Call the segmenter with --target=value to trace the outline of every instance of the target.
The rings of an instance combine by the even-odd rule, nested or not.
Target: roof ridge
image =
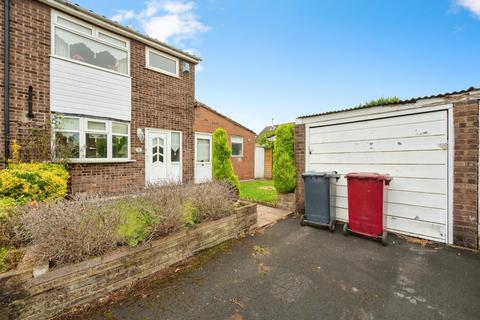
[[[249,131],[255,135],[257,134],[252,130],[238,122],[227,116],[221,113],[215,109],[209,106],[204,103],[197,100],[195,100],[195,107],[203,107],[211,111],[228,120],[239,126],[248,131]]]

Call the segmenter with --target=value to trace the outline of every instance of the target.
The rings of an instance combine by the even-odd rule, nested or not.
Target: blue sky
[[[480,0],[362,0],[284,1],[278,0],[238,1],[230,0],[102,0],[75,0],[82,6],[131,26],[178,47],[200,55],[203,59],[196,80],[196,98],[258,132],[274,118],[276,123],[294,120],[297,116],[348,107],[381,96],[414,97],[464,89],[471,86],[480,87]]]

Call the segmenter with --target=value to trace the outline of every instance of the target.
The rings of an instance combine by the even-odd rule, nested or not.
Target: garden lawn
[[[277,193],[273,185],[273,181],[269,180],[254,180],[250,181],[240,182],[240,197],[241,199],[270,204],[276,204],[277,200]]]

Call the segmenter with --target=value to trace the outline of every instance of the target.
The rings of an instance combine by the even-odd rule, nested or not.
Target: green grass
[[[273,181],[269,180],[251,180],[253,181],[240,182],[240,198],[246,200],[274,204],[276,204],[277,200],[277,193],[273,185]]]

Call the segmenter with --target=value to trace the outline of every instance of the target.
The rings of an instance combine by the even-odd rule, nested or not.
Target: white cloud
[[[455,0],[455,4],[458,6],[462,7],[470,11],[477,16],[480,17],[480,0]]]
[[[199,34],[204,33],[210,29],[200,21],[194,13],[195,3],[192,1],[187,2],[182,0],[147,0],[142,10],[138,12],[131,10],[120,10],[111,19],[123,23],[131,23],[136,24],[141,27],[146,34],[161,41],[168,42],[181,46],[185,40],[195,40]]]

